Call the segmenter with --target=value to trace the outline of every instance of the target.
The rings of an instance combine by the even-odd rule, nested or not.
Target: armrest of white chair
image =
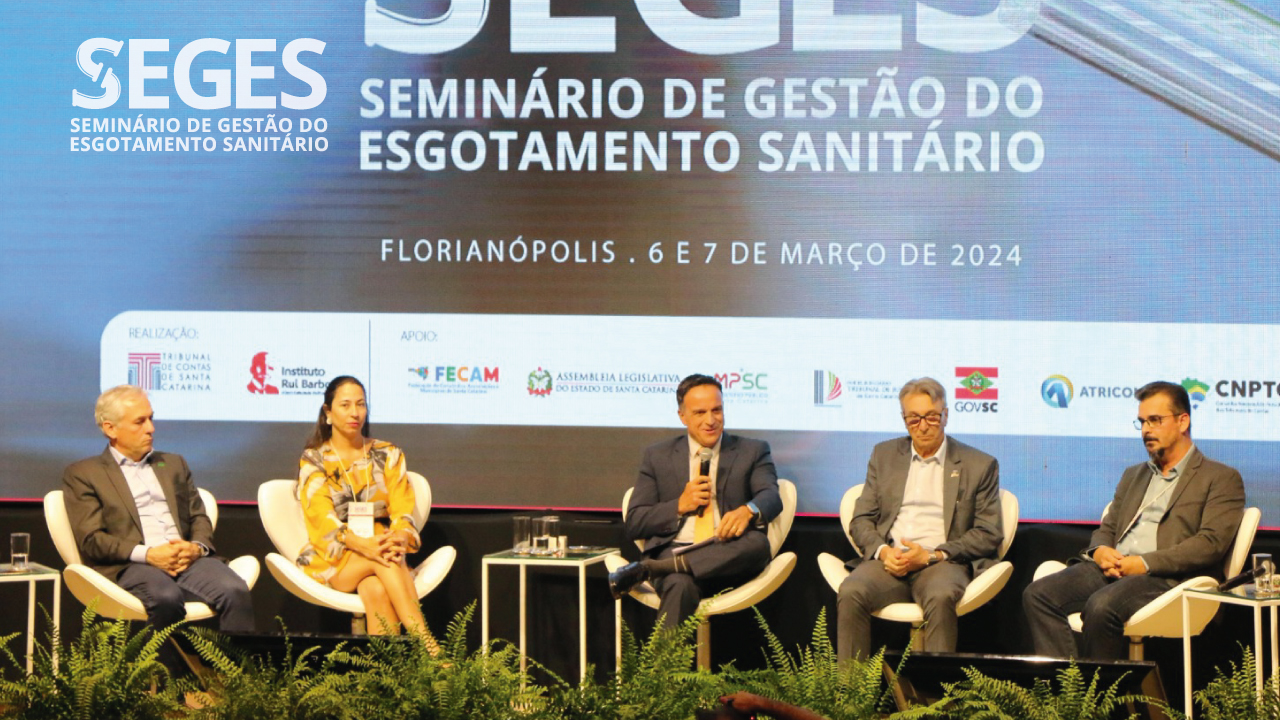
[[[260,575],[261,569],[259,561],[254,557],[250,555],[245,555],[232,559],[227,563],[229,568],[237,575],[244,580],[248,588],[252,590],[256,583]]]
[[[1124,634],[1128,636],[1182,638],[1182,615],[1180,602],[1183,591],[1189,589],[1211,589],[1217,587],[1218,581],[1208,576],[1200,576],[1184,581],[1162,594],[1135,613],[1125,624]],[[1189,605],[1192,635],[1201,633],[1218,610],[1218,603],[1197,602]]]
[[[146,612],[141,600],[105,577],[101,573],[82,564],[74,563],[66,566],[63,574],[68,589],[77,600],[86,606],[93,604],[97,614],[111,619],[146,620]]]
[[[843,581],[851,572],[845,568],[845,561],[844,561],[832,554],[823,552],[819,555],[817,559],[821,573],[826,581],[834,591],[838,592],[840,585]]]
[[[1037,567],[1032,580],[1039,580],[1051,574],[1061,571],[1067,567],[1066,563],[1051,560],[1042,563]]]
[[[987,568],[970,582],[957,605],[957,616],[962,616],[977,609],[991,600],[1002,590],[1011,576],[1013,569],[1012,562],[1002,561]]]
[[[740,586],[703,601],[699,609],[709,616],[734,612],[753,606],[774,592],[790,575],[796,565],[796,556],[792,551],[776,555],[761,574]]]
[[[438,586],[445,578],[456,560],[457,552],[453,546],[442,546],[436,550],[421,563],[412,570],[415,588],[419,599],[423,598]]]
[[[268,570],[279,583],[293,594],[307,602],[326,608],[362,615],[364,609],[358,594],[340,592],[318,582],[309,576],[293,562],[276,553],[268,553],[266,559]]]

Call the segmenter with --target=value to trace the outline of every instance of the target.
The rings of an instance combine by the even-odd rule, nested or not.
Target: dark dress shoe
[[[635,586],[647,580],[649,576],[647,568],[641,562],[632,562],[609,573],[608,578],[609,587],[614,599],[619,599]]]

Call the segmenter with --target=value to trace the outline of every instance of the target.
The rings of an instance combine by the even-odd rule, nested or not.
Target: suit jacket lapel
[[[119,504],[128,510],[140,535],[142,530],[139,512],[131,490],[114,456],[109,448],[101,456],[104,471],[109,485],[117,495]]]
[[[737,458],[737,443],[735,437],[725,434],[722,439],[717,468],[716,489],[716,497],[717,505],[721,508],[722,514],[725,510],[724,499],[729,475]]]
[[[947,446],[947,453],[943,463],[944,480],[943,493],[943,521],[944,537],[949,540],[951,536],[950,530],[954,514],[955,507],[959,498],[959,489],[961,484],[963,469],[959,455],[959,448],[954,440],[948,439]]]
[[[1201,463],[1203,456],[1199,453],[1198,449],[1193,449],[1193,455],[1188,461],[1182,476],[1178,478],[1177,483],[1173,490],[1164,512],[1161,517],[1161,523],[1176,503],[1181,494],[1183,493],[1192,481]]]
[[[182,520],[183,516],[179,511],[177,504],[173,472],[167,465],[153,457],[151,461],[151,467],[162,489],[174,523],[179,533],[185,537],[186,533]]]
[[[905,486],[910,467],[912,447],[909,436],[899,446],[899,452],[891,458],[890,466],[886,470],[881,501],[881,523],[886,535],[892,527],[900,510],[905,492]]]

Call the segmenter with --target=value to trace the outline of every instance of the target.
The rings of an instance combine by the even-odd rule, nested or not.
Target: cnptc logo
[[[1043,381],[1041,388],[1041,396],[1045,403],[1051,407],[1063,409],[1067,408],[1074,397],[1074,388],[1070,380],[1066,376],[1054,374],[1050,376]]]
[[[1184,378],[1181,384],[1187,391],[1192,402],[1193,409],[1205,400],[1210,389],[1207,383],[1192,378]]]
[[[553,391],[553,383],[552,376],[549,371],[539,367],[537,370],[530,372],[528,376],[528,383],[527,387],[529,395],[543,397],[547,396]]]

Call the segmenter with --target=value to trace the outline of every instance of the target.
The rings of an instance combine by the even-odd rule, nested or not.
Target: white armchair
[[[358,594],[340,592],[316,581],[297,566],[295,561],[308,539],[302,508],[296,494],[296,481],[291,479],[267,481],[259,487],[258,506],[263,525],[277,552],[268,553],[266,557],[268,570],[279,583],[293,594],[305,601],[318,606],[353,614],[353,632],[362,625],[364,606]],[[424,597],[441,583],[456,560],[456,548],[442,545],[411,571],[418,598]],[[415,496],[414,521],[419,531],[424,526],[430,513],[432,498],[429,482],[417,472],[408,472]]]
[[[1131,616],[1124,626],[1124,633],[1129,640],[1129,659],[1144,660],[1144,637],[1183,638],[1183,631],[1180,601],[1183,589],[1211,589],[1217,587],[1219,581],[1209,576],[1200,576],[1184,581],[1159,596]],[[1254,506],[1245,510],[1233,544],[1224,561],[1224,577],[1231,577],[1241,572],[1247,558],[1261,518],[1261,511]],[[1190,627],[1192,636],[1199,635],[1216,614],[1219,603],[1195,603],[1190,605]],[[1065,564],[1058,561],[1045,561],[1035,570],[1034,581],[1066,568]],[[1080,612],[1068,615],[1068,621],[1074,632],[1083,632],[1083,622]],[[1103,513],[1104,519],[1110,507],[1109,503]]]
[[[66,566],[63,573],[68,589],[77,600],[87,606],[96,600],[95,613],[106,618],[145,621],[147,617],[142,601],[95,570],[82,563],[78,546],[65,508],[63,490],[54,490],[44,496],[44,510],[46,522],[57,551]],[[227,564],[252,590],[260,574],[260,564],[254,556],[245,555],[232,560]],[[193,601],[185,603],[186,620],[193,621],[212,617],[215,613],[206,603]],[[218,520],[218,508],[216,499],[208,490],[198,489],[211,524],[216,529]]]
[[[1008,582],[1013,570],[1012,564],[1004,559],[1015,537],[1019,516],[1019,502],[1011,492],[1001,489],[1000,494],[1002,522],[1004,536],[997,550],[997,562],[972,579],[957,605],[957,616],[963,616],[984,605],[996,596]],[[893,603],[873,613],[875,617],[890,621],[910,623],[917,630],[924,622],[923,609],[916,603]],[[844,567],[845,561],[829,553],[821,553],[817,559],[823,576],[834,591],[838,592],[841,583],[851,572]],[[856,503],[864,488],[864,484],[859,484],[846,491],[840,506],[841,528],[859,556],[863,554],[850,533],[850,526]],[[916,633],[917,640],[922,636]]]
[[[753,606],[768,597],[789,577],[796,563],[796,555],[791,552],[778,554],[792,526],[796,510],[797,496],[795,485],[788,480],[780,479],[777,484],[784,509],[768,524],[767,533],[772,559],[767,567],[756,577],[731,590],[701,601],[699,611],[706,617],[734,612]],[[710,643],[709,624],[704,621],[697,630],[697,660],[700,667],[710,668]],[[656,610],[660,603],[660,597],[652,585],[646,581],[632,589],[629,594],[639,602]],[[628,563],[621,555],[613,555],[605,559],[606,568],[611,572]],[[632,489],[628,489],[623,498],[622,511],[625,520]],[[643,541],[636,541],[637,546],[643,549]]]

